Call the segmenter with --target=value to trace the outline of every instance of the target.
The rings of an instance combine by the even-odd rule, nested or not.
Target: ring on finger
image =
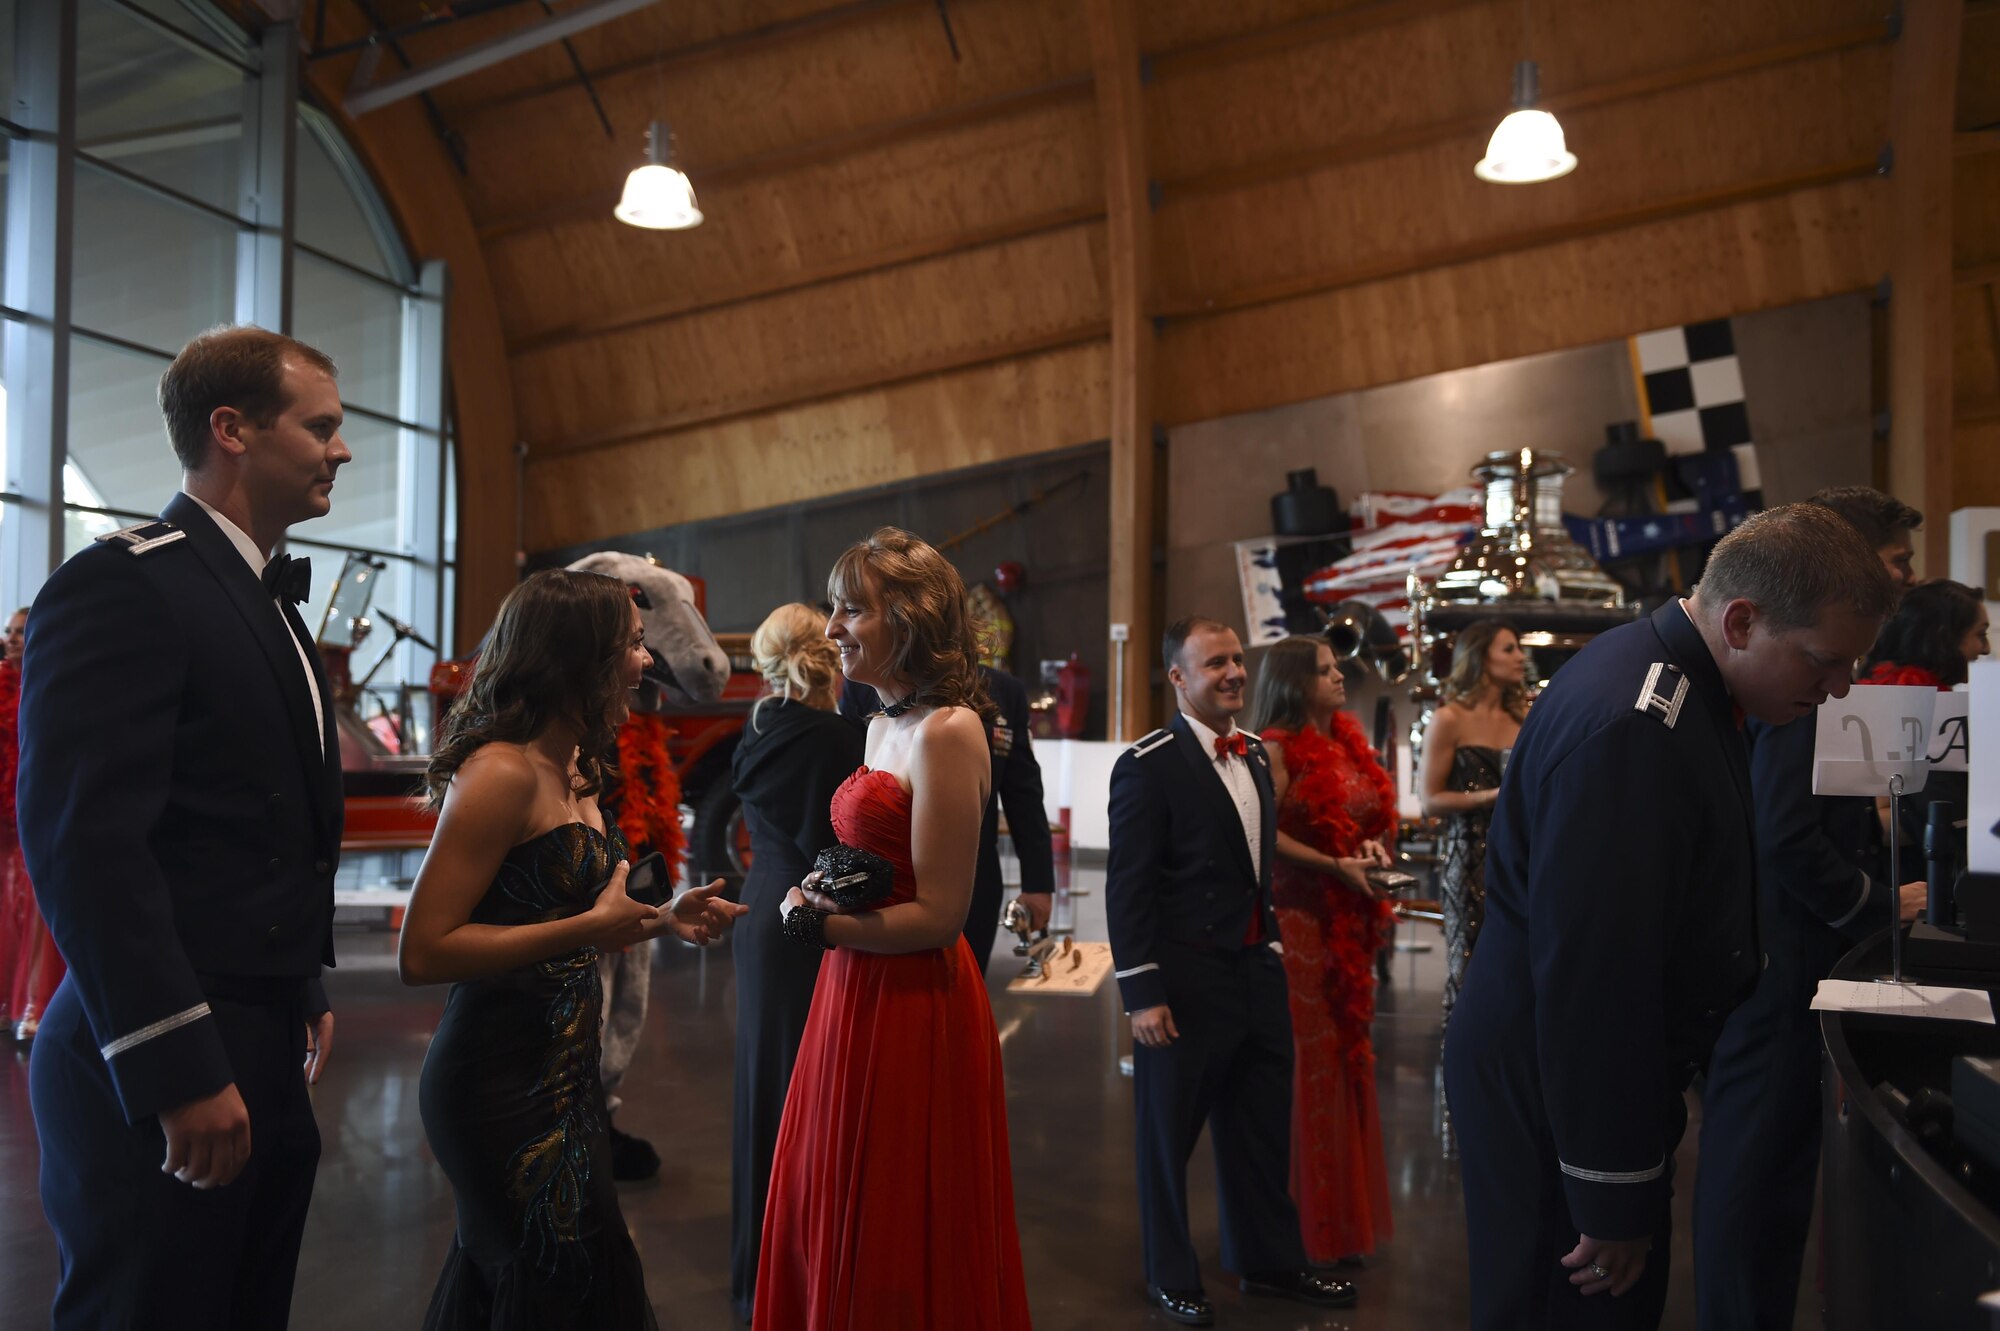
[[[1589,1266],[1590,1271],[1597,1279],[1604,1280],[1610,1278],[1610,1274],[1603,1266],[1594,1263]]]

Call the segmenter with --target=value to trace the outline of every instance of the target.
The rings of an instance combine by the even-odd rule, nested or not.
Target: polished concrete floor
[[[417,1108],[417,1077],[444,991],[402,989],[392,971],[390,934],[353,932],[339,939],[343,963],[327,985],[339,1014],[334,1058],[316,1094],[324,1149],[299,1275],[292,1325],[300,1331],[417,1326],[453,1228],[451,1193],[426,1148]],[[1133,1217],[1131,1084],[1118,1073],[1122,1022],[1110,983],[1089,999],[1007,996],[1003,983],[1014,968],[1002,942],[988,976],[1006,1060],[1019,1226],[1035,1324],[1041,1331],[1168,1327],[1140,1298],[1139,1233]],[[668,1161],[658,1182],[625,1189],[621,1198],[663,1327],[727,1329],[728,1162],[734,998],[729,954],[676,948],[661,952],[644,1046],[628,1075],[619,1126],[655,1141]],[[1444,1148],[1436,1094],[1441,953],[1397,952],[1376,1025],[1381,1108],[1393,1199],[1395,1235],[1355,1278],[1362,1292],[1359,1307],[1331,1314],[1239,1295],[1219,1270],[1212,1168],[1204,1150],[1191,1168],[1194,1228],[1221,1327],[1378,1330],[1459,1327],[1466,1317],[1462,1211],[1455,1169]],[[56,1279],[56,1255],[35,1196],[37,1158],[23,1061],[0,1063],[0,1303],[7,1326],[41,1325]],[[1683,1185],[1668,1328],[1692,1327]],[[1103,938],[1101,891],[1076,899],[1077,936]],[[1799,1327],[1820,1326],[1809,1268]],[[1678,1177],[1693,1180],[1692,1126]],[[1436,941],[1436,929],[1415,925],[1415,939]]]

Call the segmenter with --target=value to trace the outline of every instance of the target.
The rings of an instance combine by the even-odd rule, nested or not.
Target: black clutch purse
[[[843,844],[836,844],[818,853],[813,868],[822,876],[815,891],[832,899],[846,911],[878,904],[889,896],[894,884],[894,868],[888,860],[876,854]]]

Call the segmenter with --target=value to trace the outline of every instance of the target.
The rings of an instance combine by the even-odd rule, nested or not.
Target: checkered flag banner
[[[1651,434],[1662,442],[1669,456],[1728,451],[1736,456],[1741,489],[1750,497],[1761,488],[1741,372],[1730,320],[1723,319],[1647,332],[1633,339],[1651,423]]]

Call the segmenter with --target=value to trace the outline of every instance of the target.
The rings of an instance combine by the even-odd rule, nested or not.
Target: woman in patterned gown
[[[1339,710],[1345,703],[1345,683],[1324,640],[1293,636],[1270,646],[1259,668],[1253,726],[1267,744],[1278,815],[1273,893],[1288,983],[1295,1049],[1291,1187],[1309,1260],[1321,1265],[1371,1252],[1391,1231],[1386,1168],[1375,1086],[1371,1027],[1375,1002],[1375,958],[1393,925],[1390,908],[1366,879],[1367,868],[1391,863],[1383,842],[1393,834],[1397,812],[1394,787],[1356,723]]]
[[[458,1226],[423,1325],[430,1331],[649,1331],[657,1326],[613,1187],[606,1111],[599,1070],[599,950],[642,944],[665,933],[706,944],[744,909],[717,898],[719,879],[657,910],[626,895],[626,842],[599,809],[598,794],[615,775],[616,732],[649,658],[639,614],[624,583],[596,574],[551,569],[531,577],[508,595],[466,694],[450,714],[426,780],[440,818],[409,907],[399,950],[400,973],[407,984],[453,983],[421,1075],[420,1107],[430,1147],[454,1189]]]
[[[895,872],[887,901],[843,914],[830,899],[794,887],[783,904],[784,931],[793,946],[825,950],[779,1131],[757,1272],[753,1325],[761,1331],[1024,1331],[1029,1323],[1013,1198],[1001,1057],[981,966],[963,936],[992,767],[982,716],[992,711],[979,675],[962,581],[943,555],[907,532],[886,527],[842,554],[828,582],[833,611],[827,627],[848,679],[875,686],[885,711],[870,721],[864,765],[833,793],[830,822],[843,843],[887,858]]]
[[[1448,966],[1442,1001],[1447,1020],[1458,994],[1483,921],[1486,837],[1501,780],[1503,754],[1512,747],[1527,713],[1526,660],[1516,631],[1498,619],[1484,619],[1467,626],[1456,637],[1452,669],[1425,734],[1419,786],[1425,814],[1442,819],[1438,874]]]

